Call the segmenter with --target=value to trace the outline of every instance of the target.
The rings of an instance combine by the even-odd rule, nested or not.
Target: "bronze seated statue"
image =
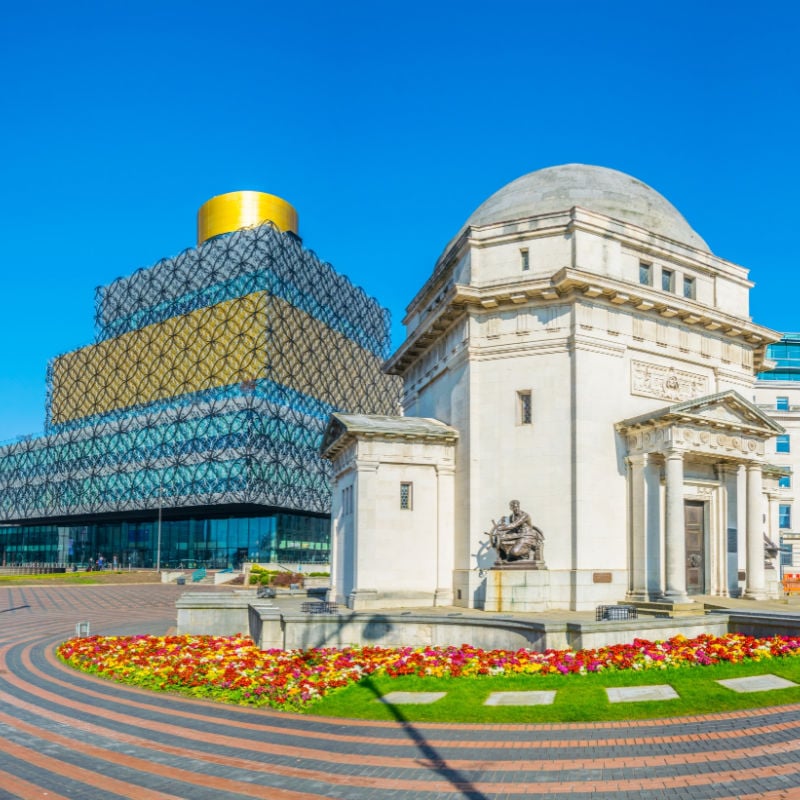
[[[498,552],[497,565],[521,561],[544,562],[543,552],[544,536],[541,530],[532,524],[529,514],[520,509],[519,501],[513,500],[510,504],[511,514],[507,517],[502,517],[499,522],[493,522],[493,527],[489,533],[491,546]]]

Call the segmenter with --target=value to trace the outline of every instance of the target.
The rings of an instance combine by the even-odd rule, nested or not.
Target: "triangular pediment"
[[[701,427],[718,428],[729,428],[739,430],[746,430],[764,437],[770,437],[784,432],[783,428],[774,420],[735,391],[731,390],[725,392],[692,399],[668,406],[645,415],[623,421],[616,426],[622,430],[672,422],[690,422]]]

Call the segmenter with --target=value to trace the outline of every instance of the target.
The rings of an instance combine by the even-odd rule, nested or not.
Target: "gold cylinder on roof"
[[[282,198],[267,193],[252,191],[237,191],[216,196],[205,202],[198,211],[197,224],[197,245],[216,236],[269,221],[282,231],[298,234],[298,216],[294,207]]]

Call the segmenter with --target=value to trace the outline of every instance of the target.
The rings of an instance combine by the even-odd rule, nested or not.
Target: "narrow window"
[[[779,507],[779,527],[782,529],[791,529],[791,505],[780,504]]]
[[[526,248],[520,250],[521,263],[521,267],[522,271],[527,271],[530,269],[529,250]]]
[[[400,487],[400,510],[412,510],[413,494],[413,484],[410,482],[401,482]]]
[[[353,486],[346,486],[342,491],[342,498],[343,514],[346,515],[352,514],[353,510]]]
[[[790,444],[790,436],[786,434],[776,436],[776,453],[791,453]]]
[[[662,269],[661,276],[661,282],[662,290],[672,292],[674,291],[674,271],[666,269]]]
[[[791,475],[781,475],[779,478],[779,488],[791,488]]]
[[[518,404],[518,424],[524,425],[528,425],[532,424],[532,404],[531,391],[529,390],[517,392]]]
[[[776,410],[787,411],[789,410],[789,396],[778,396],[776,399]]]
[[[695,299],[696,286],[694,278],[684,276],[683,281],[683,294],[684,298],[689,299]]]
[[[644,262],[640,262],[639,269],[639,282],[641,285],[652,286],[653,278],[653,272],[651,264]]]

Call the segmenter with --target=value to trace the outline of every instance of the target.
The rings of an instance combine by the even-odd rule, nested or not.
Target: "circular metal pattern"
[[[47,436],[21,440],[0,450],[0,519],[11,520],[149,509],[247,503],[322,513],[330,512],[330,464],[317,454],[325,424],[331,412],[398,414],[401,381],[380,370],[390,345],[388,312],[290,235],[264,225],[216,238],[96,291],[97,343],[55,359],[49,366]]]

